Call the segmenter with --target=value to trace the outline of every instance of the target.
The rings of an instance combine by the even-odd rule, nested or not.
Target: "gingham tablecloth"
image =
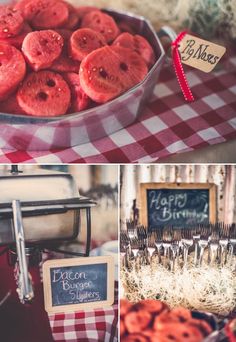
[[[66,149],[37,152],[29,152],[0,150],[0,163],[7,163],[91,163],[128,163],[132,162],[145,163],[153,162],[173,154],[194,150],[236,138],[236,56],[225,59],[224,65],[219,67],[214,72],[207,74],[197,70],[184,67],[192,91],[196,101],[190,104],[185,102],[172,67],[167,65],[162,71],[159,82],[155,88],[153,96],[144,109],[142,114],[136,122],[130,126],[102,139]]]
[[[49,319],[52,332],[54,340],[60,342],[118,342],[118,284],[116,281],[115,288],[115,302],[113,306],[109,308],[105,309],[96,309],[88,311],[82,311],[73,313],[63,314],[59,314],[49,315]]]

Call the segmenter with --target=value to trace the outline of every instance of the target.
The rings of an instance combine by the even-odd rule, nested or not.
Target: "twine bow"
[[[181,61],[181,59],[179,49],[180,43],[184,37],[187,33],[186,31],[182,31],[172,43],[171,45],[172,49],[172,57],[174,69],[180,86],[183,94],[186,101],[190,101],[188,102],[194,101],[194,97],[193,96],[187,80],[185,74]]]

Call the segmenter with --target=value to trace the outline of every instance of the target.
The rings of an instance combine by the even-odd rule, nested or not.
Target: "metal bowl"
[[[211,327],[212,329],[212,333],[206,337],[204,338],[203,342],[218,342],[223,341],[221,338],[221,333],[219,329],[219,327],[216,316],[210,313],[206,312],[192,311],[192,317],[198,319],[206,321]]]
[[[128,23],[140,34],[147,38],[154,50],[156,55],[156,62],[143,81],[119,97],[107,103],[88,110],[68,115],[53,117],[36,117],[23,115],[0,113],[0,148],[23,150],[46,150],[60,148],[65,148],[86,143],[86,142],[95,140],[111,134],[127,126],[136,120],[148,98],[149,98],[157,82],[160,71],[165,57],[165,53],[159,39],[150,23],[145,18],[128,13],[106,10],[107,13],[113,16],[116,20]]]

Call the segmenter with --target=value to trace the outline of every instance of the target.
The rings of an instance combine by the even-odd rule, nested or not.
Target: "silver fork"
[[[128,236],[127,231],[121,231],[120,234],[120,247],[121,261],[121,265],[127,268],[129,268],[130,264],[129,266],[130,258],[132,253],[131,249],[130,240]]]
[[[193,231],[193,239],[195,247],[194,254],[194,265],[196,266],[198,262],[199,245],[200,235],[201,230],[200,226],[197,226]]]
[[[181,240],[181,231],[179,230],[174,230],[173,233],[173,237],[171,245],[172,260],[171,267],[171,271],[174,272],[176,267],[176,259],[178,264],[179,262],[179,254],[180,248],[179,243]]]
[[[136,261],[140,250],[141,244],[140,240],[137,238],[135,238],[131,240],[131,249],[133,253],[134,257],[134,258]]]
[[[126,221],[127,231],[128,235],[131,240],[137,237],[137,232],[136,227],[134,221],[130,220],[128,220]]]
[[[143,226],[138,226],[137,229],[137,236],[139,240],[143,240],[145,246],[147,247],[148,241],[147,227]]]
[[[199,265],[202,266],[204,253],[205,250],[208,246],[209,230],[206,226],[202,226],[200,230],[200,238],[198,243],[200,248]]]
[[[168,267],[170,258],[170,250],[172,239],[172,228],[170,227],[166,227],[168,228],[164,228],[163,233],[163,239],[164,257],[164,266]]]
[[[120,251],[122,258],[128,250],[130,245],[130,241],[128,235],[126,231],[121,231],[120,234]]]
[[[141,265],[145,265],[146,263],[146,259],[143,252],[144,252],[143,247],[144,249],[143,241],[138,239],[139,238],[134,238],[131,242],[131,246],[134,258],[133,257],[134,262],[134,266],[137,272],[140,269]]]
[[[236,245],[236,226],[234,223],[232,226],[231,224],[230,230],[229,247],[229,261],[231,265],[232,262],[234,253],[234,249]]]
[[[147,235],[148,244],[147,245],[148,255],[150,256],[150,260],[151,259],[155,251],[156,251],[155,238],[154,232],[149,232]]]
[[[161,263],[161,253],[163,245],[163,230],[162,228],[158,228],[155,232],[154,234],[155,240],[155,245],[157,250],[158,256],[158,262]]]
[[[215,226],[212,230],[210,241],[209,246],[210,244],[210,264],[213,265],[216,263],[218,251],[219,249],[219,231],[217,226]]]
[[[219,242],[220,250],[220,263],[222,267],[227,261],[227,249],[229,242],[229,232],[230,226],[222,223],[220,226]]]
[[[193,241],[192,230],[190,229],[184,228],[186,229],[182,229],[181,233],[182,237],[183,250],[184,258],[184,267],[187,267],[188,257],[189,252],[189,248],[193,245]]]

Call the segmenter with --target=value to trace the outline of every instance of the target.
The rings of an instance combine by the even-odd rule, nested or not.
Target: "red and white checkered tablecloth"
[[[196,101],[192,103],[185,103],[175,75],[171,66],[167,66],[162,70],[159,82],[155,88],[153,96],[147,104],[138,120],[130,126],[104,138],[78,146],[61,150],[54,150],[38,152],[28,152],[0,150],[0,163],[17,163],[21,162],[34,163],[122,163],[136,162],[143,163],[155,162],[161,158],[177,153],[189,151],[230,140],[236,138],[236,56],[225,59],[224,66],[218,67],[216,71],[208,74],[185,66],[187,77]]]
[[[73,313],[63,314],[59,314],[49,315],[49,319],[53,337],[54,340],[60,342],[118,342],[118,284],[116,281],[115,288],[115,301],[112,307],[104,309],[96,309],[88,311],[82,311]]]

